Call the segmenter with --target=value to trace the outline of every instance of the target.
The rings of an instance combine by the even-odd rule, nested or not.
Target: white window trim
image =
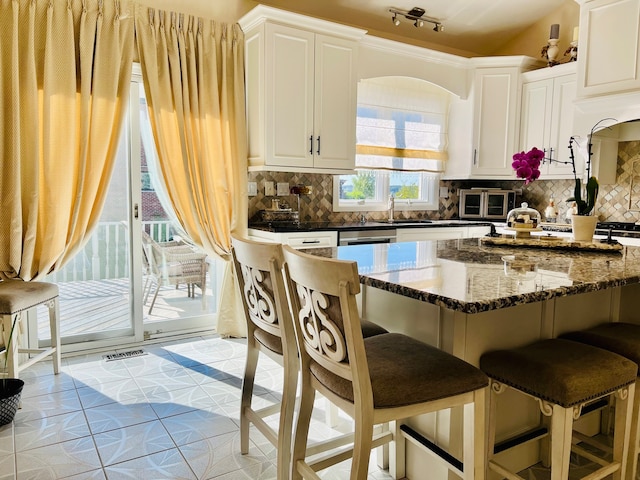
[[[381,177],[377,185],[382,200],[373,199],[353,200],[340,200],[339,174],[333,177],[333,211],[338,212],[355,212],[378,211],[384,211],[388,210],[389,176]],[[425,191],[430,188],[434,188],[431,197],[433,201],[406,199],[395,199],[394,205],[396,211],[414,211],[439,210],[439,199],[438,192],[440,176],[421,175],[421,189]],[[433,182],[431,186],[428,183]]]

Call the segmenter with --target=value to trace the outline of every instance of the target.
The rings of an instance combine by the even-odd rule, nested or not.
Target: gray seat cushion
[[[443,351],[402,334],[386,333],[364,339],[375,408],[387,408],[403,406],[435,400],[480,389],[488,385],[488,378],[480,370],[466,362]],[[322,384],[341,397],[353,402],[353,394],[352,383],[328,371],[312,361],[311,372]]]
[[[382,327],[372,322],[364,320],[361,320],[361,324],[362,334],[364,338],[371,337],[377,335],[383,334],[384,333],[388,333],[388,331]]]
[[[270,350],[280,355],[283,355],[282,341],[281,338],[258,328],[254,329],[254,337],[256,341],[263,345]]]
[[[588,330],[570,332],[559,337],[588,344],[611,351],[623,356],[640,365],[640,325],[618,322],[602,324]]]
[[[635,381],[637,373],[637,365],[623,356],[585,344],[564,339],[549,339],[539,341],[517,349],[493,351],[483,354],[480,359],[480,368],[489,376],[501,382],[537,397],[566,408],[603,396]]]
[[[4,315],[17,313],[44,303],[57,297],[59,293],[58,287],[56,284],[44,282],[27,282],[20,280],[6,280],[0,282],[0,314]]]

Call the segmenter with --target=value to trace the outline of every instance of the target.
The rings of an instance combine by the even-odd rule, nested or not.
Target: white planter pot
[[[571,220],[572,226],[573,237],[575,241],[592,242],[597,222],[597,216],[589,216],[573,215]]]

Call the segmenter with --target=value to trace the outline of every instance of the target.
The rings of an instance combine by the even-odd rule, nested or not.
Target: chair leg
[[[19,364],[18,353],[19,324],[21,320],[21,313],[15,313],[2,315],[3,331],[3,339],[6,351],[5,353],[6,357],[6,370],[8,378],[19,378],[18,373],[18,368]],[[8,344],[9,348],[7,350],[6,348]]]
[[[277,478],[280,480],[286,480],[289,476],[291,457],[293,425],[294,412],[296,411],[296,391],[298,376],[298,358],[287,358],[290,356],[285,355],[284,360],[284,378],[279,422],[278,441]]]
[[[368,475],[369,463],[372,447],[373,425],[371,420],[373,417],[373,412],[364,412],[355,420],[354,446],[350,478],[353,480],[366,480]]]
[[[156,300],[160,289],[160,283],[157,283],[156,289],[150,306],[149,309],[148,314],[150,315],[154,306]]]
[[[487,470],[491,461],[494,457],[495,441],[497,410],[497,396],[500,391],[502,391],[501,385],[490,379],[489,390],[489,405],[487,411],[487,421],[488,427],[486,430],[486,446],[485,446],[487,462]]]
[[[406,440],[399,427],[403,424],[403,420],[398,419],[398,420],[391,422],[391,428],[393,432],[393,440],[389,454],[389,474],[395,479],[403,479],[406,475]]]
[[[483,389],[475,391],[473,404],[468,404],[464,406],[464,443],[463,447],[464,451],[463,455],[464,475],[464,480],[484,480],[486,473],[486,446],[485,442],[486,428],[485,416],[486,400],[486,389]]]
[[[638,456],[633,444],[630,444],[631,438],[629,437],[634,437],[634,442],[636,441],[635,436],[631,432],[632,419],[634,412],[635,383],[628,387],[626,393],[624,388],[616,392],[616,403],[614,424],[613,462],[619,462],[622,467],[613,473],[613,480],[619,480],[622,478],[628,478],[631,480],[636,477],[626,477],[623,475],[625,466],[628,464],[629,455]]]
[[[246,411],[251,408],[256,368],[259,356],[259,352],[253,343],[256,341],[249,337],[247,347],[247,353],[244,376],[242,386],[241,402],[240,423],[241,449],[241,454],[247,454],[249,451],[249,436],[250,422],[246,415]]]
[[[558,405],[553,405],[553,411],[551,421],[551,440],[550,444],[551,450],[551,480],[567,480],[569,473],[569,469],[572,437],[573,417],[573,407],[565,408]]]
[[[380,469],[387,470],[389,469],[389,465],[390,447],[388,443],[386,443],[376,449],[377,464]],[[390,432],[390,423],[386,423],[381,425],[382,432]]]
[[[301,390],[299,411],[295,431],[290,466],[291,470],[289,478],[292,480],[300,480],[302,477],[297,468],[298,461],[304,461],[306,456],[306,451],[308,435],[315,397],[315,390],[310,386],[309,372],[302,372],[302,385]]]
[[[631,480],[635,480],[637,472],[638,459],[638,455],[640,451],[640,420],[639,416],[640,412],[640,395],[639,382],[636,378],[634,393],[634,396],[632,414],[631,428],[629,440],[629,450],[627,458],[626,473],[626,479]]]
[[[331,428],[335,428],[338,424],[338,420],[339,416],[338,411],[339,411],[338,407],[329,400],[325,398],[325,421],[327,426]]]
[[[58,374],[60,370],[61,358],[61,347],[59,327],[59,301],[57,297],[50,301],[47,305],[49,313],[50,326],[51,346],[54,350],[52,357],[54,374]]]

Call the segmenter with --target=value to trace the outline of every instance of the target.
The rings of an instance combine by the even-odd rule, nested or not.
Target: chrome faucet
[[[388,199],[388,222],[393,222],[394,220],[394,216],[395,200],[393,195],[391,194]]]

